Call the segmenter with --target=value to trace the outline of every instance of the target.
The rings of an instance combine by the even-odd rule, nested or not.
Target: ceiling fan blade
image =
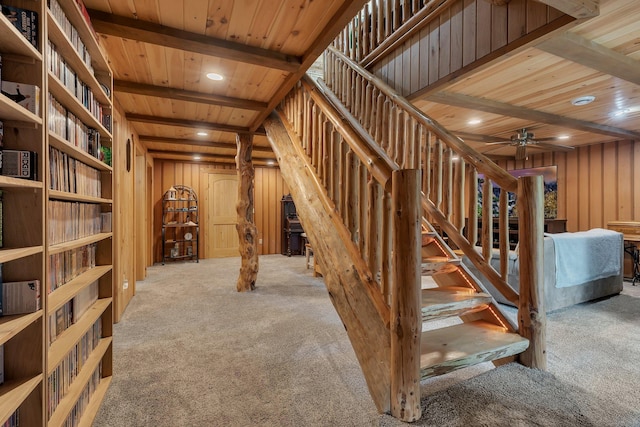
[[[484,154],[497,150],[504,147],[502,146],[504,145],[494,145],[494,146],[485,150],[482,150],[481,153]]]
[[[510,141],[505,141],[487,142],[485,144],[486,146],[499,145],[508,145],[513,143],[513,141],[512,141],[508,140]]]
[[[529,144],[530,147],[550,150],[563,151],[570,151],[575,149],[575,147],[563,145],[555,144],[550,144],[538,141],[532,144]]]

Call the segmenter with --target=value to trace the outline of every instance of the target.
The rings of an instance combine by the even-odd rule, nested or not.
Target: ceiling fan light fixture
[[[193,158],[193,160],[201,160],[201,156],[199,155],[194,155]]]
[[[571,101],[571,104],[575,106],[581,106],[586,105],[591,103],[595,100],[595,96],[589,95],[585,96],[583,96],[575,98]]]
[[[568,135],[562,135],[558,136],[558,139],[561,140],[566,140],[570,138],[570,136]]]
[[[482,120],[480,119],[472,119],[467,122],[470,125],[476,125],[482,123]]]
[[[196,135],[201,136],[207,136],[208,134],[208,133],[204,131],[200,131],[196,133]]]

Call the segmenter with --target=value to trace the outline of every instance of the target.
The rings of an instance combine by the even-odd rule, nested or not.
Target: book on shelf
[[[105,212],[101,213],[101,232],[106,233],[111,232],[112,230],[112,213],[110,212]]]
[[[0,311],[2,315],[10,315],[32,313],[37,311],[41,308],[40,297],[40,284],[39,280],[32,280],[28,281],[8,282],[2,283],[2,292],[0,304]]]
[[[20,411],[19,413],[20,408],[18,408],[6,421],[2,426],[3,427],[18,427],[20,424],[20,415],[19,417]]]
[[[76,277],[92,268],[96,265],[96,257],[97,243],[91,244],[50,255],[48,282],[47,291],[50,293],[72,280]]]
[[[95,281],[80,292],[73,298],[72,311],[72,323],[76,323],[89,308],[98,300],[99,294],[99,288],[98,281]]]
[[[40,116],[40,87],[31,84],[8,81],[2,81],[0,84],[0,89],[2,94],[25,108],[29,111],[38,116]]]
[[[3,4],[1,7],[2,13],[23,36],[38,50],[39,38],[39,20],[38,13],[35,11]]]
[[[35,152],[24,150],[12,150],[2,149],[0,152],[0,173],[5,176],[27,179],[33,180],[37,180],[37,153]]]
[[[4,382],[4,346],[2,345],[0,345],[0,384],[3,384]]]

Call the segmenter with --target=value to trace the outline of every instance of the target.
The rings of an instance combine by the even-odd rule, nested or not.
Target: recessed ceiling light
[[[269,160],[265,163],[270,166],[271,166],[275,164],[275,162],[273,160]]]
[[[571,137],[568,135],[561,135],[557,137],[559,138],[557,139],[564,140],[568,139]]]
[[[194,155],[193,158],[193,160],[200,160],[201,158],[202,157],[198,155]]]
[[[572,105],[576,106],[580,106],[589,104],[595,100],[595,96],[587,95],[588,96],[583,96],[576,98],[574,98],[571,102]]]
[[[208,133],[204,131],[200,131],[196,133],[196,135],[201,136],[207,136],[208,134]]]
[[[466,122],[470,125],[476,125],[482,123],[482,120],[478,119],[473,119]]]
[[[208,78],[215,81],[219,81],[223,80],[223,76],[217,73],[211,72],[206,74],[207,78]]]

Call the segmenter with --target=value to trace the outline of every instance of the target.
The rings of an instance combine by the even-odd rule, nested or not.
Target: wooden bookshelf
[[[47,303],[44,317],[46,321],[45,338],[47,352],[44,382],[45,394],[43,411],[48,417],[44,425],[60,426],[75,413],[74,406],[82,404],[84,412],[76,414],[75,425],[83,423],[85,419],[93,419],[104,397],[112,376],[113,270],[113,232],[98,232],[92,235],[56,244],[48,243],[46,247],[47,279],[53,266],[53,257],[73,256],[72,251],[95,244],[95,257],[90,268],[79,274],[79,270],[70,276],[78,275],[50,292],[51,284],[47,283],[43,291],[47,296]],[[55,47],[55,51],[73,72],[78,80],[84,83],[100,106],[107,119],[92,111],[66,87],[61,78],[46,66],[44,72],[48,89],[43,98],[48,105],[48,92],[68,112],[74,115],[83,125],[96,130],[100,136],[100,146],[112,147],[111,125],[112,101],[112,75],[108,62],[83,16],[75,0],[51,0],[43,15],[48,27],[47,37]],[[47,168],[51,168],[53,164],[49,158],[49,147],[55,148],[73,159],[98,171],[101,192],[99,197],[54,190],[51,183],[46,184],[46,203],[61,201],[86,203],[98,206],[101,213],[113,212],[113,168],[102,161],[96,152],[89,152],[54,132],[47,125],[45,151]],[[59,396],[59,402],[54,406],[48,380],[61,363],[92,328],[97,321],[101,326],[101,338],[69,385],[63,396]],[[98,298],[82,316],[57,335],[52,343],[48,345],[50,336],[49,325],[50,315],[54,319],[58,310],[85,290],[96,281],[98,282]],[[60,11],[75,29],[91,58],[91,66],[86,64],[81,54],[76,49],[75,42],[62,28]],[[87,402],[81,402],[83,392],[100,366],[99,383]]]
[[[46,90],[42,44],[44,26],[40,18],[44,15],[46,0],[36,0],[28,2],[18,0],[4,0],[1,4],[32,10],[38,14],[39,22],[38,48],[34,47],[13,25],[4,15],[0,14],[0,54],[2,58],[2,80],[37,86],[40,90],[40,100],[30,99],[31,105],[37,105],[39,112],[35,113],[0,93],[0,120],[4,127],[3,144],[4,149],[24,150],[35,152],[38,159],[35,180],[31,180],[0,176],[0,190],[2,194],[2,235],[0,253],[0,263],[2,267],[2,281],[39,280],[41,288],[40,310],[32,313],[0,317],[0,340],[4,353],[4,383],[0,387],[0,425],[19,410],[20,426],[41,426],[45,424],[44,403],[44,392],[46,351],[44,346],[46,297],[42,291],[45,281],[46,246],[45,235],[45,221],[46,192],[42,160],[46,157],[45,144],[45,106],[43,95]]]

